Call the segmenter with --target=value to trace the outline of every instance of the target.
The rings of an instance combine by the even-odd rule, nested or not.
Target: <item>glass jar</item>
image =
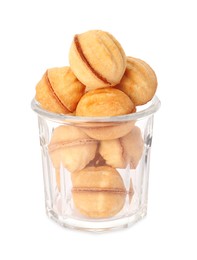
[[[32,109],[38,114],[38,122],[43,169],[46,212],[49,217],[65,227],[80,229],[91,231],[102,231],[129,226],[141,219],[147,214],[148,183],[151,145],[153,134],[153,122],[154,114],[160,107],[160,100],[155,96],[150,102],[143,106],[140,106],[135,113],[120,116],[108,117],[81,117],[70,115],[55,114],[42,109],[39,104],[34,98],[32,101]]]

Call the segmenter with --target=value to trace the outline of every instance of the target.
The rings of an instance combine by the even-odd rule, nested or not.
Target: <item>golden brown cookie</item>
[[[109,165],[116,168],[124,168],[129,164],[131,168],[135,169],[137,167],[138,163],[141,158],[143,151],[144,143],[143,145],[143,140],[141,134],[141,132],[139,128],[135,126],[128,134],[118,139],[101,141],[99,147],[99,152],[105,161],[107,165]]]
[[[90,91],[83,95],[78,104],[76,110],[76,115],[79,116],[95,117],[110,116],[115,116],[127,114],[131,113],[134,111],[135,107],[133,103],[127,95],[123,92],[115,88],[102,88]]]
[[[102,123],[92,124],[92,126],[87,126],[82,128],[82,129],[88,136],[97,140],[110,140],[118,138],[125,135],[130,132],[133,127],[134,127],[135,121],[131,121],[127,122],[107,123],[100,124]]]
[[[132,129],[133,130],[121,138],[120,137],[120,141],[123,148],[124,146],[124,156],[126,163],[130,163],[130,167],[134,170],[137,166],[142,156],[144,148],[144,144],[140,128],[136,126]]]
[[[70,49],[69,56],[70,65],[72,70],[78,79],[86,86],[88,90],[98,88],[113,86],[119,83],[125,71],[126,65],[126,57],[123,49],[118,41],[110,34],[106,32],[99,30],[91,30],[84,33],[76,35],[75,36]]]
[[[156,91],[157,87],[157,79],[155,73],[149,65],[145,62],[139,59],[131,57],[127,57],[127,65],[126,70],[123,77],[122,77],[121,81],[116,87],[127,94],[129,96],[136,106],[145,104],[152,99]]]
[[[67,114],[75,110],[78,102],[83,94],[85,90],[85,86],[80,82],[77,79],[69,67],[61,67],[59,68],[54,68],[48,69],[36,87],[36,94],[35,99],[40,103],[43,108],[52,112],[59,113]]]
[[[111,167],[107,166],[102,166],[98,167],[87,167],[80,171],[74,172],[72,175],[73,190],[72,188],[73,200],[74,204],[78,211],[85,216],[93,218],[104,218],[111,217],[117,214],[123,208],[125,201],[126,194],[126,190],[122,179],[120,175],[117,170]]]
[[[126,162],[124,156],[123,157],[124,149],[122,145],[121,147],[121,144],[120,139],[114,139],[112,140],[105,140],[100,142],[99,148],[99,152],[105,161],[106,164],[111,166],[115,168],[125,168],[126,166]]]
[[[58,126],[54,131],[52,135],[50,143],[48,147],[51,160],[53,164],[54,168],[59,169],[61,164],[65,168],[71,172],[82,169],[95,157],[97,146],[97,141],[89,137],[82,131],[78,127],[70,126]]]
[[[36,92],[35,99],[40,103],[41,107],[49,111],[56,113],[62,114],[66,114],[70,112],[67,108],[63,106],[63,105],[57,97],[52,89],[50,84],[48,80],[47,73],[45,73],[42,78],[38,83],[36,87]]]
[[[114,88],[102,88],[87,92],[81,99],[78,104],[76,111],[76,116],[86,116],[90,117],[101,116],[114,116],[127,114],[132,113],[135,109],[134,105],[127,95],[121,91]],[[118,138],[128,133],[133,127],[135,122],[131,121],[129,122],[122,122],[102,123],[98,123],[86,124],[86,126],[82,128],[85,133],[92,138],[99,140],[105,140]]]

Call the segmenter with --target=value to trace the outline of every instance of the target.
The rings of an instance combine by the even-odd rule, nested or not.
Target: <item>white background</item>
[[[89,259],[180,259],[197,259],[196,239],[197,229],[197,129],[196,125],[197,51],[197,9],[195,0],[177,0],[161,1],[157,0],[119,1],[74,1],[56,1],[1,0],[0,5],[0,121],[0,145],[1,155],[0,164],[0,259]],[[162,104],[161,108],[155,116],[154,135],[151,158],[148,215],[145,219],[129,229],[103,234],[93,234],[65,229],[54,223],[45,216],[41,160],[36,115],[31,111],[30,103],[35,93],[35,86],[47,68],[51,67],[68,65],[68,51],[74,34],[83,32],[90,29],[101,29],[111,32],[120,42],[128,55],[143,59],[151,65],[157,74],[159,83],[157,94],[161,100]]]

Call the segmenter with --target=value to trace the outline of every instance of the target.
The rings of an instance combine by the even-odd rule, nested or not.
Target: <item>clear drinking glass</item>
[[[111,117],[81,117],[69,115],[64,115],[52,113],[42,109],[35,99],[32,100],[32,109],[38,114],[38,123],[43,169],[46,212],[49,217],[58,223],[66,227],[92,231],[103,231],[117,228],[128,227],[144,217],[147,212],[148,182],[149,174],[150,155],[153,132],[153,122],[154,114],[160,107],[160,100],[155,96],[150,102],[145,105],[138,108],[137,112],[127,115]]]

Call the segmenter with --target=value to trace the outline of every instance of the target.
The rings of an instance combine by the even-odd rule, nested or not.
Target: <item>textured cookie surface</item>
[[[122,90],[124,92],[129,96],[136,106],[145,104],[152,99],[156,91],[157,87],[157,79],[155,73],[149,65],[145,62],[139,59],[131,57],[127,57],[127,65],[125,73],[119,84],[117,85],[118,89]]]
[[[135,108],[134,104],[133,103],[127,95],[123,92],[115,88],[100,88],[102,89],[98,89],[87,92],[80,100],[77,106],[76,111],[76,115],[79,116],[93,116],[91,117],[100,116],[115,116],[127,114],[132,113]]]
[[[48,69],[36,87],[36,94],[35,98],[40,104],[43,108],[49,111],[57,113],[66,114],[73,112],[75,110],[79,100],[84,93],[85,87],[75,76],[69,67],[62,67],[58,68],[54,68]]]
[[[49,111],[56,113],[62,114],[66,114],[70,112],[61,102],[55,94],[52,88],[48,79],[47,73],[45,73],[42,78],[38,83],[36,87],[36,92],[35,99],[39,102],[42,107],[43,108]]]
[[[101,166],[99,167],[88,167],[80,171],[72,173],[73,191],[72,189],[74,203],[75,207],[79,210],[80,213],[88,217],[97,218],[101,218],[110,217],[118,213],[122,208],[125,202],[126,190],[122,179],[118,172],[114,168],[107,166]]]
[[[85,86],[78,80],[77,79],[71,70],[70,67],[58,67],[60,68],[56,68],[48,69],[47,72],[48,78],[51,85],[55,93],[64,106],[70,111],[73,112],[76,108],[77,105],[85,90]]]
[[[124,168],[128,165],[130,165],[130,168],[135,169],[137,166],[142,156],[143,150],[144,145],[140,129],[136,126],[126,135],[120,138],[112,140],[104,140],[100,142],[99,148],[99,152],[107,164],[113,167],[118,168]]]
[[[70,126],[60,126],[55,129],[51,138],[51,141],[48,147],[51,160],[53,164],[54,168],[59,169],[61,165],[71,172],[82,169],[95,157],[98,141],[94,140],[89,137],[82,131],[78,127]]]
[[[99,30],[92,30],[75,36],[72,44],[70,49],[69,56],[70,65],[72,70],[76,76],[89,90],[92,89],[110,86],[113,86],[119,83],[124,73],[126,66],[126,57],[123,49],[118,41],[110,34],[106,32]]]

